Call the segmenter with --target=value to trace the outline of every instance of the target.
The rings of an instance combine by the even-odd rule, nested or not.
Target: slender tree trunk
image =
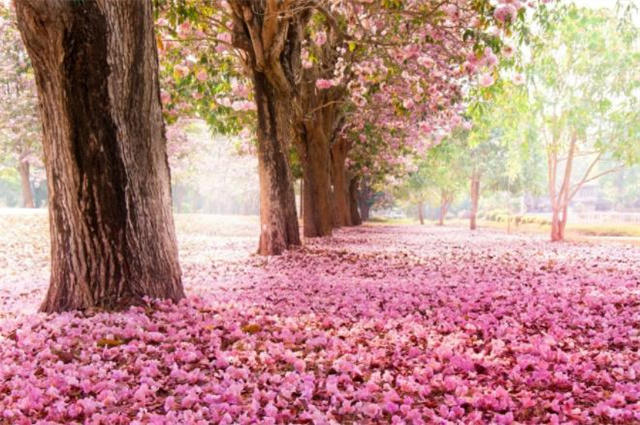
[[[303,213],[303,233],[305,237],[318,237],[331,235],[333,226],[333,212],[331,195],[330,152],[328,139],[321,126],[314,122],[309,122],[305,124],[299,143],[303,169],[303,176],[305,188],[304,194],[306,207]]]
[[[444,222],[450,202],[450,197],[444,191],[441,196],[441,202],[439,218],[438,225],[443,227],[444,223]]]
[[[470,221],[470,230],[476,230],[477,226],[477,215],[479,199],[480,189],[480,177],[478,173],[474,170],[474,172],[472,173],[470,189],[471,195]]]
[[[353,225],[352,220],[352,216],[349,203],[349,190],[345,165],[347,150],[347,142],[343,138],[334,143],[331,149],[332,175],[334,204],[334,219],[336,227],[345,226],[349,226]]]
[[[260,213],[261,229],[258,253],[262,255],[278,255],[291,246],[300,244],[300,238],[292,179],[286,147],[293,136],[293,129],[290,122],[286,97],[282,96],[262,72],[254,70],[253,77],[258,116],[258,160],[260,191]],[[305,183],[304,193],[308,190]]]
[[[154,33],[152,3],[136,2],[41,0],[17,0],[15,4],[19,28],[33,64],[41,107],[44,154],[47,173],[51,240],[51,278],[48,292],[41,309],[46,312],[93,308],[115,309],[143,302],[144,297],[178,300],[184,297],[171,209],[171,193],[165,134],[159,95],[158,64]]]
[[[351,221],[352,225],[356,226],[362,224],[362,219],[359,212],[358,207],[358,177],[353,177],[349,179],[349,206],[351,214]]]
[[[552,208],[551,232],[551,240],[555,242],[558,241],[562,241],[564,238],[564,227],[561,220],[560,215],[560,211],[556,208]]]
[[[421,225],[424,225],[424,202],[420,201],[417,205],[418,215],[419,221]]]
[[[28,161],[19,161],[18,170],[20,175],[21,183],[23,206],[25,208],[34,208],[34,200],[33,193],[31,188],[30,179],[30,165]]]
[[[565,240],[565,232],[568,216],[568,204],[566,204],[561,206],[557,205],[552,211],[551,232],[551,241],[556,242]]]
[[[549,153],[550,173],[550,192],[552,212],[551,233],[551,241],[563,241],[565,237],[565,232],[568,216],[568,207],[571,200],[571,179],[573,162],[575,155],[577,144],[577,136],[575,132],[571,135],[570,143],[565,164],[564,174],[560,190],[556,193],[558,153],[556,148]]]

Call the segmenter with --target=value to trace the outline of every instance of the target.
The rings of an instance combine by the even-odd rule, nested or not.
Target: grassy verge
[[[566,230],[567,236],[572,237],[597,237],[614,238],[618,237],[631,238],[640,238],[640,225],[629,223],[609,223],[605,224],[569,223]],[[546,234],[550,232],[550,225],[546,224],[532,223],[521,223],[517,225],[512,221],[509,227],[506,221],[499,222],[488,220],[478,220],[478,227],[483,228],[507,231],[509,228],[511,232],[525,233]],[[389,219],[375,218],[369,222],[376,224],[405,225],[409,224],[414,225],[418,223],[416,219],[409,218],[399,219]],[[445,222],[445,226],[464,227],[469,225],[468,219],[450,219]],[[433,221],[427,220],[425,224],[434,225]]]

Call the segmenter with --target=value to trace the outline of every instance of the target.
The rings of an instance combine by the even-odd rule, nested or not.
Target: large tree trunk
[[[349,180],[349,207],[351,215],[351,221],[352,225],[356,226],[362,224],[362,219],[359,212],[358,207],[358,186],[359,182],[357,177],[351,177]]]
[[[424,225],[424,202],[420,201],[417,205],[418,214],[418,218],[421,225]]]
[[[170,181],[157,72],[158,64],[153,25],[153,13],[151,2],[135,2],[44,0],[16,0],[16,8],[18,24],[34,68],[41,108],[44,154],[47,173],[51,243],[51,277],[49,289],[41,309],[46,312],[93,308],[115,309],[144,302],[144,297],[178,300],[184,297],[171,209]]]
[[[334,222],[337,227],[344,226],[349,226],[353,225],[349,199],[349,190],[345,165],[348,148],[347,143],[345,139],[339,139],[331,147],[332,182],[333,188]]]
[[[300,244],[300,239],[295,200],[295,195],[286,147],[291,144],[286,140],[294,136],[288,108],[286,97],[282,96],[262,72],[254,70],[253,77],[258,116],[258,160],[260,191],[260,215],[261,229],[258,253],[262,255],[278,255],[291,246]],[[305,182],[304,193],[309,189]],[[305,211],[309,205],[305,200]]]
[[[278,255],[291,246],[300,244],[300,239],[292,177],[289,163],[288,152],[293,143],[302,115],[296,89],[302,38],[301,28],[309,17],[301,8],[293,10],[288,2],[235,0],[230,0],[231,18],[233,22],[232,44],[246,53],[245,64],[253,80],[258,119],[258,161],[260,188],[260,213],[261,229],[258,253],[264,255]]]
[[[479,200],[480,188],[480,178],[479,174],[475,170],[472,174],[470,188],[471,205],[470,212],[470,230],[476,230],[477,226],[477,216]]]
[[[28,161],[20,160],[18,166],[18,170],[20,175],[21,183],[23,206],[25,208],[34,208],[34,200],[33,193],[31,188],[30,179],[30,165]]]
[[[341,94],[342,90],[318,90],[314,82],[320,77],[316,72],[316,68],[304,71],[298,97],[304,113],[298,117],[299,138],[296,146],[302,165],[305,184],[305,202],[306,208],[303,215],[303,232],[306,237],[330,236],[334,225],[341,225],[335,220],[334,201],[331,188],[332,182],[332,173],[331,142],[336,137],[337,115],[339,111],[334,102]]]
[[[333,224],[333,211],[331,199],[330,151],[328,139],[321,126],[312,121],[305,124],[299,140],[299,152],[302,160],[304,187],[303,193],[305,208],[303,212],[303,233],[305,237],[318,237],[331,235]]]

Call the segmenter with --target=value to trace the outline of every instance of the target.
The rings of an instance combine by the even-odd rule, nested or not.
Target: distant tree
[[[399,198],[407,200],[411,204],[415,205],[420,223],[424,225],[424,207],[426,203],[438,205],[439,213],[438,224],[443,225],[449,208],[456,198],[463,190],[466,180],[462,163],[464,151],[462,145],[450,139],[446,139],[438,145],[430,149],[425,156],[417,161],[417,169],[409,173],[402,183],[396,190],[396,194]]]
[[[622,22],[606,9],[595,10],[583,9],[570,5],[557,7],[555,20],[540,36],[538,43],[534,44],[527,69],[529,94],[531,103],[531,115],[523,115],[523,120],[533,122],[540,129],[539,140],[546,152],[548,171],[548,183],[552,212],[551,240],[556,241],[563,240],[568,216],[568,205],[583,185],[640,159],[640,112],[637,93],[640,86],[638,71],[640,67],[640,40],[637,33],[621,26]],[[581,156],[589,157],[590,163],[577,179],[573,178],[576,158]],[[619,164],[603,169],[599,168],[604,159],[616,160]]]
[[[507,148],[495,138],[491,138],[477,145],[468,140],[464,150],[465,156],[464,167],[469,184],[470,211],[469,218],[469,226],[471,230],[476,230],[477,226],[477,217],[480,197],[483,184],[488,189],[497,189],[506,176],[506,164]]]
[[[33,72],[26,52],[15,24],[15,16],[12,9],[3,3],[0,4],[0,124],[0,161],[17,169],[20,178],[22,195],[22,207],[31,208],[35,206],[33,193],[31,185],[31,168],[35,165],[41,165],[42,145],[42,131],[37,109],[37,97]]]

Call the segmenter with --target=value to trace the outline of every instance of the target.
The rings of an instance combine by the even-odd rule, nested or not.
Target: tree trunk
[[[336,227],[353,225],[352,220],[352,216],[349,203],[349,190],[345,165],[347,150],[347,142],[342,138],[335,142],[331,148],[332,180],[333,190],[334,220]]]
[[[153,13],[151,2],[112,2],[107,0],[75,2],[63,0],[17,0],[16,7],[18,24],[33,64],[41,107],[44,155],[47,174],[51,239],[51,279],[49,289],[41,310],[47,312],[93,308],[115,309],[144,302],[144,297],[178,300],[184,297],[171,209],[171,194],[164,125],[159,97],[158,64],[153,25]]]
[[[360,212],[361,220],[365,221],[369,220],[370,205],[371,199],[373,195],[373,191],[369,185],[367,178],[363,178],[360,182],[360,187],[358,191],[358,203]]]
[[[352,225],[356,226],[362,224],[362,219],[358,210],[358,177],[352,177],[349,181],[349,207],[351,215],[351,221]]]
[[[470,218],[470,230],[476,230],[477,226],[477,215],[479,199],[480,189],[480,176],[475,170],[472,174],[471,181],[470,194],[471,199]]]
[[[302,114],[296,88],[302,39],[301,30],[310,14],[300,8],[292,10],[287,2],[235,0],[226,2],[231,10],[227,16],[233,21],[232,45],[246,52],[244,65],[253,80],[258,122],[258,160],[260,191],[260,215],[261,229],[258,253],[264,255],[278,255],[291,246],[300,244],[300,239],[292,177],[289,162],[289,149],[297,138],[295,137]]]
[[[28,161],[20,160],[18,166],[18,170],[20,175],[21,183],[23,206],[25,208],[34,208],[34,200],[33,193],[31,188],[30,179],[30,165]]]
[[[418,211],[418,215],[419,221],[421,225],[424,225],[424,203],[422,202],[418,202],[417,207]]]
[[[303,213],[303,233],[305,237],[319,237],[331,235],[333,226],[333,211],[331,199],[330,151],[327,137],[322,128],[313,122],[304,125],[299,144],[299,149],[302,162],[304,185],[305,189],[303,194],[305,206]]]
[[[258,160],[260,191],[260,215],[261,229],[258,253],[262,255],[278,255],[291,246],[300,244],[300,239],[292,177],[289,165],[288,153],[286,147],[290,145],[287,140],[293,136],[293,130],[289,117],[286,98],[280,94],[263,73],[254,69],[253,75],[255,96],[258,115]],[[305,181],[304,193],[309,190]],[[305,210],[309,208],[305,200]]]
[[[565,218],[560,218],[561,212],[557,207],[552,210],[551,233],[551,241],[556,242],[564,240],[566,223],[566,211],[565,214]]]
[[[441,198],[441,203],[439,217],[438,225],[443,226],[446,215],[450,202],[451,202],[449,197],[448,194],[447,194],[443,192]]]
[[[558,148],[548,149],[548,162],[549,184],[550,198],[552,211],[551,234],[551,241],[563,241],[565,236],[565,231],[568,215],[568,207],[572,197],[571,188],[571,179],[573,162],[577,146],[577,134],[574,132],[571,136],[563,177],[560,190],[556,192],[558,160]]]

